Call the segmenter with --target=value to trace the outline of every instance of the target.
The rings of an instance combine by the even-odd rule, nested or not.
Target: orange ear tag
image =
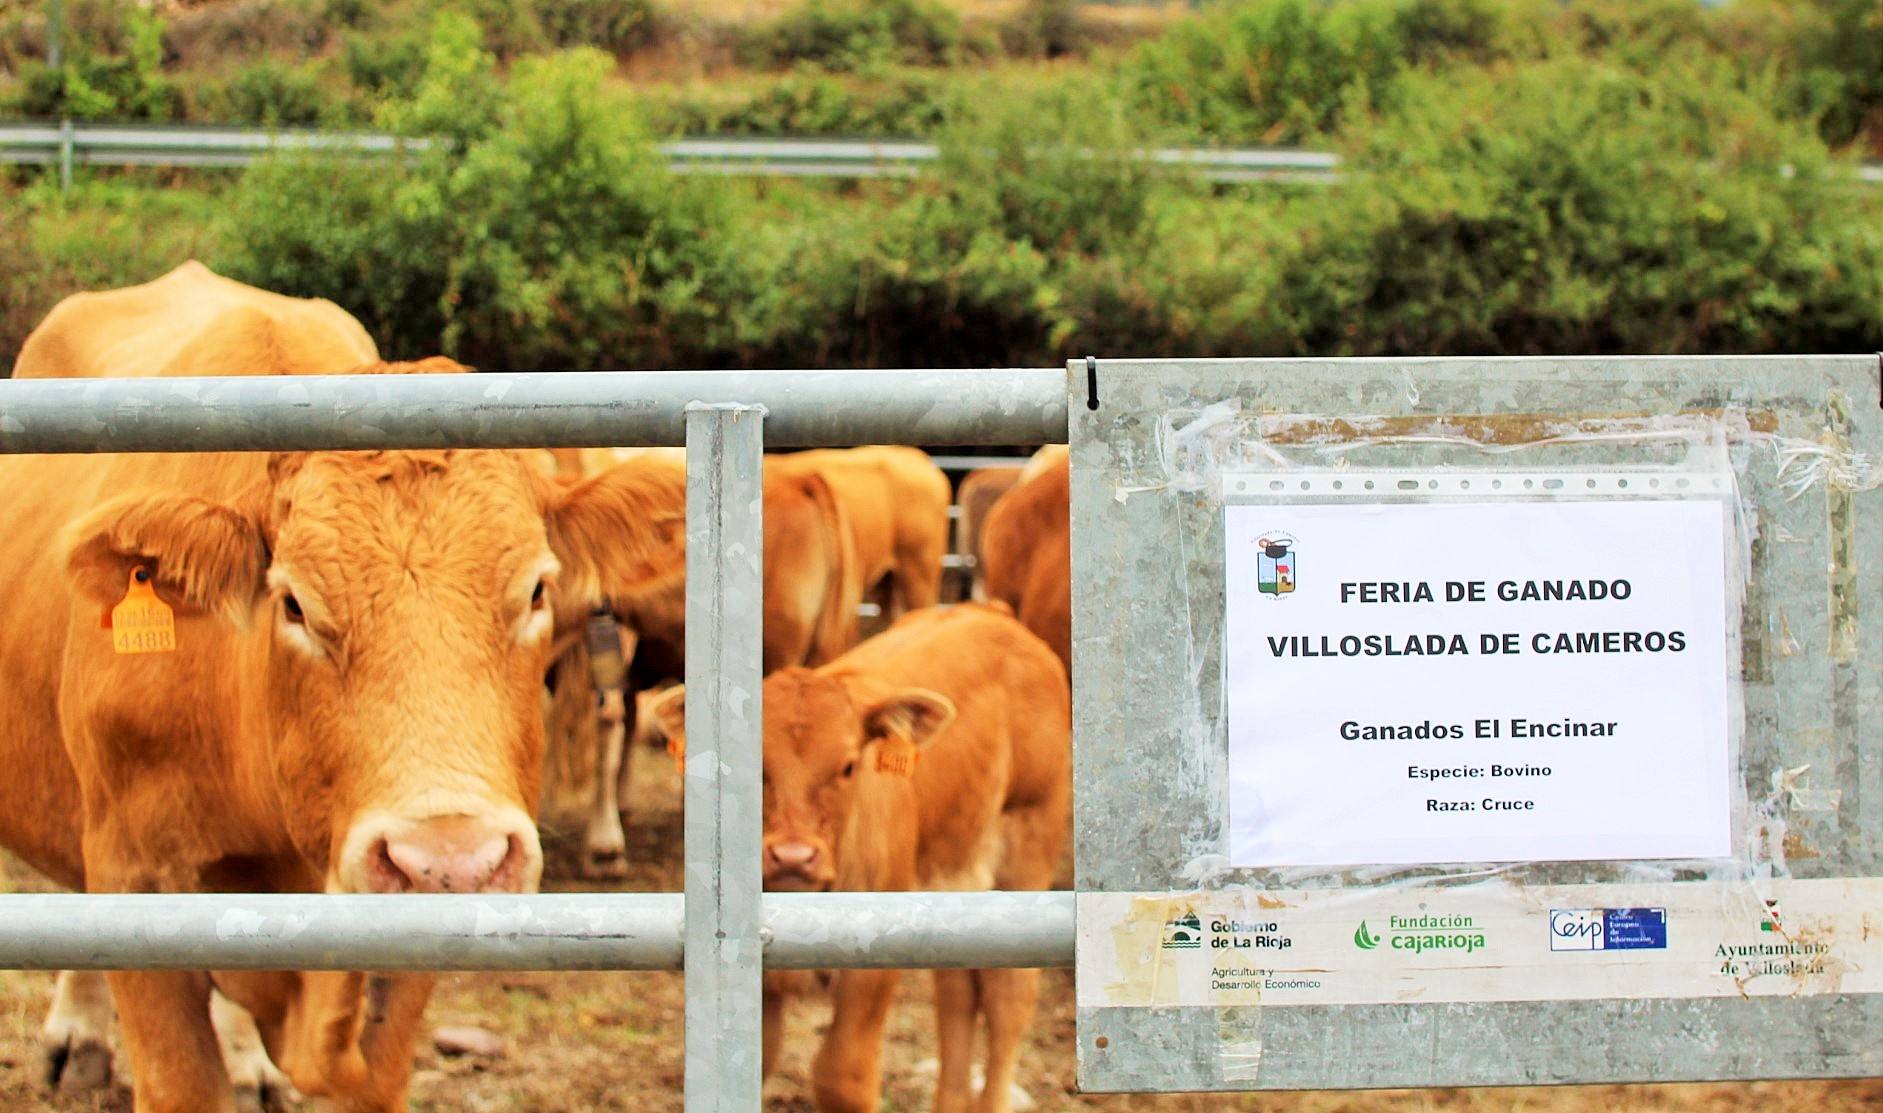
[[[902,737],[883,738],[877,745],[876,768],[878,772],[911,778],[922,757],[921,751],[912,740]]]
[[[112,609],[110,619],[114,652],[121,654],[134,654],[175,651],[176,647],[175,624],[172,609],[155,594],[151,581],[151,572],[147,567],[139,566],[131,574],[125,598]]]
[[[685,749],[685,743],[683,739],[669,738],[666,745],[667,752],[674,762],[678,773],[684,777],[686,756]]]

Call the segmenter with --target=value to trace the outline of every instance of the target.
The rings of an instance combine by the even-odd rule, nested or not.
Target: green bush
[[[135,175],[96,179],[81,167],[70,193],[61,192],[56,177],[44,176],[19,189],[0,182],[0,250],[7,264],[0,267],[0,374],[5,373],[27,335],[59,300],[70,294],[150,281],[192,257],[213,263],[219,252],[215,214],[220,201],[217,194],[200,189],[163,188]]]
[[[1883,155],[1883,5],[1869,0],[1742,0],[1714,14],[1714,31],[1722,49],[1757,66],[1776,67],[1780,75],[1782,103],[1788,111],[1817,120],[1822,137],[1836,147],[1867,137],[1870,155]]]
[[[1600,63],[1560,61],[1510,72],[1421,79],[1389,117],[1362,131],[1352,163],[1353,182],[1333,193],[1278,271],[1271,311],[1303,350],[1319,354],[1734,352],[1842,350],[1868,345],[1883,324],[1883,204],[1841,172],[1806,126],[1774,117],[1769,90],[1736,90],[1723,65],[1696,64],[1650,76]]]
[[[918,136],[932,134],[940,127],[959,92],[954,84],[928,70],[899,69],[872,76],[830,74],[807,70],[740,85],[721,83],[705,87],[669,88],[640,94],[651,128],[660,134],[816,135],[829,136]]]
[[[353,32],[344,37],[340,55],[341,66],[353,88],[370,100],[379,101],[411,97],[424,68],[427,40],[423,33],[375,34]]]
[[[933,65],[951,61],[962,39],[961,19],[942,0],[805,0],[771,23],[754,29],[748,36],[743,53],[751,64],[778,66],[807,63],[834,70],[857,70],[892,62]]]
[[[1176,24],[1162,37],[1137,49],[1123,73],[1140,110],[1191,135],[1227,142],[1303,143],[1330,133],[1357,107],[1380,100],[1405,64],[1391,4],[1383,0],[1262,0],[1217,10]]]
[[[217,81],[203,83],[193,96],[190,115],[232,123],[293,127],[354,124],[363,122],[349,110],[349,106],[326,89],[314,68],[289,66],[267,58],[242,68]]]
[[[1189,195],[1188,187],[1131,155],[1139,140],[1116,102],[1101,101],[1080,90],[1058,88],[1009,102],[983,101],[970,105],[942,131],[940,164],[907,197],[848,228],[841,240],[802,250],[800,267],[822,274],[807,285],[831,293],[817,330],[853,362],[880,365],[931,365],[936,361],[969,364],[1050,358],[1079,324],[1064,304],[1066,275],[1111,254],[1135,257],[1149,246],[1142,237],[1146,214],[1154,194]]]
[[[537,0],[538,19],[550,43],[560,48],[590,46],[615,54],[624,54],[652,42],[659,28],[659,14],[652,0]]]
[[[741,313],[749,292],[741,285],[727,193],[715,182],[692,182],[677,188],[624,103],[601,85],[610,62],[594,51],[520,62],[501,97],[458,123],[458,140],[399,166],[296,160],[261,163],[247,172],[233,205],[231,266],[243,279],[287,292],[330,296],[359,315],[394,353],[442,351],[484,366],[550,368],[657,366],[704,360],[736,344],[753,326]],[[424,122],[489,67],[488,57],[465,59],[457,27],[445,21],[415,102],[390,113],[408,123]]]
[[[163,57],[163,23],[157,16],[136,7],[125,7],[115,22],[107,21],[104,6],[76,6],[74,23],[63,64],[58,69],[36,61],[22,67],[18,104],[21,113],[31,116],[69,116],[80,119],[169,120],[179,115],[183,101],[176,84],[161,72]],[[94,18],[98,21],[99,33],[88,38],[77,35],[79,28],[90,26]]]

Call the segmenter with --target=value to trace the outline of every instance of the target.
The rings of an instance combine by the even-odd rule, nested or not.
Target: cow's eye
[[[291,624],[300,625],[305,624],[305,613],[293,594],[285,594],[282,599],[282,606],[285,617]]]
[[[853,760],[846,763],[841,770],[841,777],[848,778],[854,774],[856,762]]]
[[[541,609],[546,603],[546,580],[539,579],[534,588],[530,602],[532,609]]]

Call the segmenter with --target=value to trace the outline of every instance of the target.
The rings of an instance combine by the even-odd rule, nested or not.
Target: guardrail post
[[[62,192],[69,192],[72,181],[75,140],[75,133],[72,121],[68,118],[63,118],[60,125],[60,150],[61,188]]]
[[[686,707],[688,750],[685,766],[685,1102],[688,1113],[753,1113],[761,1107],[761,815],[762,463],[764,407],[694,403],[686,409],[687,483]]]

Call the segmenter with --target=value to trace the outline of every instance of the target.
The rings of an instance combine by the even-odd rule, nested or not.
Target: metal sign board
[[[1883,389],[1877,357],[1081,362],[1070,367],[1080,1086],[1113,1091],[1282,1089],[1840,1076],[1883,1073],[1883,675]]]

